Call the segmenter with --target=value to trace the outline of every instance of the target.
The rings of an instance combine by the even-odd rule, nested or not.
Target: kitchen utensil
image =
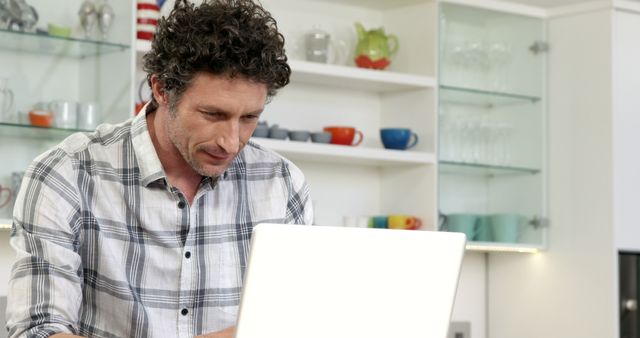
[[[155,0],[138,0],[137,5],[137,15],[136,13],[137,21],[137,39],[151,41],[155,32],[157,22],[160,17],[160,8]]]
[[[97,8],[98,25],[99,29],[102,34],[102,41],[106,40],[107,33],[108,33],[112,25],[115,18],[115,14],[113,9],[106,0]]]
[[[61,128],[73,129],[77,128],[77,103],[72,101],[66,101],[60,100],[58,101],[52,101],[49,105],[49,110],[53,113],[54,121],[54,126]]]
[[[53,115],[51,112],[43,110],[31,110],[28,114],[29,121],[31,125],[41,127],[51,127],[53,120]]]
[[[269,129],[268,125],[266,121],[259,121],[252,135],[252,137],[268,138],[269,134]]]
[[[383,27],[375,29],[366,30],[361,23],[357,22],[355,24],[358,37],[358,42],[356,47],[355,62],[357,66],[362,68],[385,69],[391,62],[391,57],[397,52],[399,45],[398,38],[392,34],[386,34]]]
[[[332,134],[328,132],[323,131],[321,132],[315,132],[311,133],[311,138],[312,142],[317,143],[330,143],[331,141]]]
[[[10,188],[4,187],[0,184],[0,208],[3,208],[8,205],[13,201],[13,192]]]
[[[2,20],[8,29],[22,31],[33,32],[39,17],[37,11],[31,6],[27,4],[25,0],[7,0],[0,3],[0,12],[5,13]]]
[[[352,127],[340,126],[327,126],[323,130],[332,134],[331,143],[334,144],[342,145],[357,146],[362,142],[363,138],[363,133],[360,131]],[[359,137],[358,140],[354,142],[354,140],[356,133]]]
[[[383,144],[386,149],[405,150],[413,147],[417,144],[418,140],[418,135],[407,128],[382,128],[380,132],[381,139]]]
[[[80,19],[80,23],[84,33],[85,38],[89,38],[94,27],[98,19],[97,14],[97,10],[95,4],[90,0],[85,0],[81,5],[78,14]]]
[[[477,224],[478,216],[479,215],[467,213],[460,213],[456,214],[452,214],[446,215],[445,222],[443,227],[446,231],[455,232],[459,232],[464,233],[469,241],[474,240],[478,232]]]
[[[302,142],[306,142],[308,141],[310,137],[310,133],[309,131],[301,130],[292,130],[294,131],[289,131],[288,135],[290,140],[295,141]]]
[[[70,36],[71,32],[71,27],[67,26],[60,26],[55,24],[49,23],[48,26],[48,31],[49,35],[58,37],[67,38]]]
[[[326,63],[328,62],[330,34],[316,26],[309,32],[305,36],[305,43],[306,59],[313,62]]]
[[[97,103],[91,102],[79,102],[77,105],[77,128],[83,130],[94,130],[97,126],[99,122],[99,108]]]
[[[281,128],[276,124],[274,124],[269,130],[269,138],[282,140],[286,140],[288,136],[288,129]]]
[[[422,220],[417,217],[406,215],[388,215],[388,228],[392,229],[413,230],[419,229],[422,225]]]
[[[511,243],[517,243],[519,239],[525,220],[524,216],[516,214],[505,213],[503,214],[494,214],[489,216],[494,239],[496,242]]]
[[[12,90],[8,88],[8,79],[4,78],[0,78],[0,120],[5,121],[9,120],[9,115],[13,107],[14,96]]]

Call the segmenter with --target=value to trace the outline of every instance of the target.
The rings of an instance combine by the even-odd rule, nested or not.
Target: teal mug
[[[489,215],[479,215],[478,218],[476,227],[477,232],[476,234],[475,241],[484,242],[493,242],[494,238],[492,229],[491,224],[491,220]]]
[[[446,215],[443,226],[446,231],[453,232],[457,232],[464,233],[469,241],[475,240],[478,233],[477,221],[479,217],[475,214],[465,213],[458,213],[456,214],[450,214]]]
[[[489,216],[494,242],[513,243],[518,243],[525,223],[525,217],[518,214],[505,213],[501,214],[493,214]]]

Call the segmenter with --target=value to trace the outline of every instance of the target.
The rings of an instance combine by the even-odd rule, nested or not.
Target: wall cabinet
[[[444,218],[444,230],[465,232],[470,242],[469,248],[480,250],[497,250],[534,251],[545,247],[546,241],[546,128],[544,87],[546,48],[543,19],[451,3],[442,3],[440,7],[439,52],[440,56],[439,89],[439,207]]]

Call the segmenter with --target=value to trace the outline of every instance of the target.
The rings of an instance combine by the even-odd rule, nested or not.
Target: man
[[[290,162],[252,143],[249,139],[268,99],[289,82],[290,71],[283,48],[283,38],[270,14],[249,0],[212,0],[197,7],[179,0],[168,17],[160,21],[151,52],[143,58],[154,98],[137,117],[119,125],[102,125],[92,134],[73,134],[55,148],[36,158],[26,172],[15,210],[11,242],[19,256],[11,275],[8,305],[8,327],[11,337],[233,337],[252,226],[261,222],[312,223],[312,212],[308,189],[301,172]]]

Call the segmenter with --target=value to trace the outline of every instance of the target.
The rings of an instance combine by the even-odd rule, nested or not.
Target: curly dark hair
[[[170,94],[170,104],[175,105],[197,72],[205,71],[220,75],[227,75],[231,77],[242,76],[253,81],[266,84],[268,98],[273,97],[277,90],[288,84],[291,72],[284,49],[284,36],[278,32],[276,20],[260,4],[250,0],[207,0],[197,6],[185,0],[177,0],[169,16],[161,18],[158,22],[151,49],[143,58],[143,68],[147,73],[147,81],[151,86],[151,77],[155,74],[165,90]],[[156,109],[158,104],[152,96],[150,110]]]

